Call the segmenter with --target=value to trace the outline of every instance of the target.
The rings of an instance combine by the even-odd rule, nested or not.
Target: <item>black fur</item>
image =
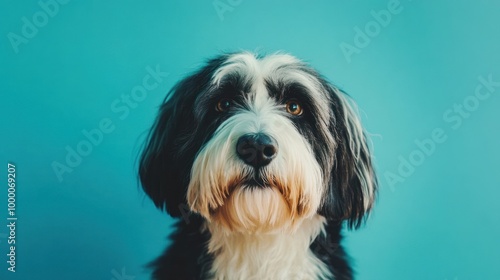
[[[231,54],[226,54],[211,60],[200,70],[180,82],[171,90],[160,108],[158,116],[149,136],[140,161],[139,175],[144,190],[158,208],[164,209],[173,217],[184,217],[176,225],[176,230],[170,237],[172,242],[163,255],[149,265],[153,270],[153,279],[207,279],[213,258],[207,251],[206,245],[210,237],[209,231],[201,232],[203,218],[187,210],[186,194],[192,165],[199,150],[212,136],[216,129],[231,113],[224,115],[218,115],[206,108],[214,108],[215,101],[229,93],[240,92],[235,102],[248,90],[249,86],[242,83],[239,77],[231,76],[224,80],[220,88],[214,89],[210,84],[210,78]],[[269,81],[265,82],[270,95],[278,100],[291,97],[299,99],[309,110],[302,116],[293,120],[299,130],[311,144],[317,160],[325,172],[324,177],[328,179],[323,204],[317,212],[327,218],[326,237],[319,235],[309,247],[331,270],[336,279],[352,279],[353,273],[347,256],[341,244],[341,230],[344,220],[351,229],[359,227],[368,209],[363,208],[365,199],[375,199],[362,197],[362,180],[355,171],[358,163],[362,162],[368,166],[372,175],[373,184],[376,189],[376,180],[373,172],[369,151],[361,150],[359,159],[350,153],[352,142],[347,133],[347,129],[353,122],[343,116],[346,109],[338,96],[339,92],[317,73],[305,64],[293,65],[315,77],[322,85],[325,93],[330,101],[329,136],[321,129],[314,112],[318,110],[317,105],[309,99],[306,89],[297,84],[274,84]],[[365,134],[359,136],[359,141],[366,141]],[[333,137],[334,141],[327,141]]]
[[[344,118],[344,113],[347,108],[341,104],[338,94],[344,94],[335,89],[321,78],[323,84],[331,99],[332,117],[330,130],[332,135],[336,138],[337,146],[335,150],[335,161],[330,178],[324,205],[319,212],[329,220],[336,222],[346,221],[349,228],[354,229],[359,228],[366,216],[366,212],[370,210],[375,197],[368,198],[363,195],[362,190],[362,178],[355,172],[357,165],[362,163],[367,166],[371,175],[368,179],[372,182],[374,195],[377,191],[377,187],[378,183],[374,171],[369,150],[360,148],[360,152],[358,160],[351,152],[351,146],[353,143],[347,133],[347,126],[353,126],[353,120]],[[359,143],[367,143],[366,135],[363,133],[358,140]],[[369,201],[369,208],[365,210],[364,203],[368,199]]]

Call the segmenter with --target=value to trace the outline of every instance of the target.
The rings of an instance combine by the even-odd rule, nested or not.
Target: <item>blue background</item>
[[[378,202],[367,225],[359,231],[347,232],[346,246],[354,259],[359,279],[500,279],[500,221],[499,123],[500,86],[473,109],[457,128],[442,115],[474,94],[480,76],[500,82],[500,4],[496,1],[400,1],[400,13],[393,14],[389,23],[372,34],[371,40],[348,59],[341,50],[342,42],[354,45],[355,27],[363,29],[374,20],[371,12],[386,9],[389,1],[235,1],[220,17],[211,1],[68,1],[30,38],[15,49],[9,39],[9,32],[22,36],[23,16],[33,23],[33,14],[43,10],[37,1],[10,1],[0,3],[0,86],[1,158],[0,177],[6,179],[0,192],[0,279],[146,279],[148,274],[142,266],[163,251],[172,221],[167,215],[156,210],[137,185],[136,160],[145,133],[152,123],[158,106],[171,86],[186,74],[200,66],[203,61],[219,52],[243,49],[265,53],[284,50],[305,60],[354,97],[362,111],[363,120],[372,137],[381,187]],[[6,256],[7,212],[6,162],[14,162],[17,167],[17,273],[7,272]],[[65,173],[60,182],[52,169],[53,162],[65,163],[67,145],[74,149],[85,138],[81,131],[96,129],[103,118],[111,119],[114,129],[69,173]],[[125,116],[112,110],[111,105],[132,90],[147,74],[148,65],[170,74]],[[430,138],[434,129],[442,129],[447,138],[414,167],[413,173],[395,184],[384,177],[390,172],[397,174],[403,158],[419,152],[415,141]]]

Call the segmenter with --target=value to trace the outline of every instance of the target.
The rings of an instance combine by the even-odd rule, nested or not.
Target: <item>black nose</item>
[[[256,168],[264,166],[270,163],[276,155],[278,150],[276,141],[271,137],[261,133],[256,134],[246,134],[240,137],[237,143],[236,150],[239,157],[247,164]]]

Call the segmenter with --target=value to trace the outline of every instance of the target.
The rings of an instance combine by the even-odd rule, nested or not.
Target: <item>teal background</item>
[[[146,131],[150,127],[159,104],[173,84],[217,52],[243,49],[265,53],[284,50],[305,60],[354,97],[362,111],[363,120],[372,137],[381,187],[378,202],[367,225],[358,231],[348,232],[345,244],[353,258],[359,279],[500,279],[500,221],[499,123],[500,87],[478,105],[456,130],[442,115],[474,93],[480,75],[500,82],[500,5],[498,1],[400,1],[402,10],[348,61],[340,48],[342,41],[354,45],[355,27],[363,28],[374,18],[369,12],[386,9],[389,1],[233,1],[221,19],[211,1],[71,1],[59,7],[59,11],[15,52],[8,38],[10,32],[21,35],[24,17],[31,21],[34,14],[42,10],[37,1],[10,1],[0,3],[0,116],[1,130],[0,199],[0,279],[148,279],[143,265],[157,256],[165,247],[172,220],[155,209],[139,188],[136,175],[136,158]],[[110,118],[114,127],[81,163],[59,181],[51,166],[54,161],[65,163],[66,145],[74,148],[85,138],[81,131],[96,129],[103,118]],[[17,273],[7,272],[6,218],[7,214],[7,161],[17,165]],[[435,128],[441,128],[447,136],[404,181],[392,185],[383,174],[397,173],[402,157],[407,159],[418,148],[414,141],[430,138]],[[139,85],[147,74],[146,67],[157,67],[170,74],[125,116],[111,110],[111,105]]]

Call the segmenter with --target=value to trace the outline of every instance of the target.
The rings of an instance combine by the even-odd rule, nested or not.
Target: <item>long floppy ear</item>
[[[346,220],[349,228],[358,228],[362,223],[366,214],[368,214],[375,200],[377,189],[377,179],[372,164],[371,153],[367,142],[367,138],[354,103],[352,103],[348,96],[334,87],[328,85],[327,88],[331,98],[331,107],[333,111],[332,120],[331,131],[336,141],[336,147],[334,157],[334,163],[324,203],[320,212],[325,215],[328,219],[340,222]]]
[[[193,136],[199,124],[195,117],[194,105],[198,96],[208,88],[212,73],[224,60],[226,56],[221,56],[208,62],[202,69],[179,82],[168,94],[160,108],[155,122],[149,133],[140,161],[139,172],[140,180],[144,190],[158,208],[165,209],[172,217],[179,217],[188,210],[186,199],[187,187],[189,183],[191,167],[198,149],[201,144],[202,139]]]
[[[183,120],[187,120],[186,110],[182,107],[184,103],[183,86],[179,83],[168,95],[164,102],[161,106],[157,117],[154,124],[149,133],[147,141],[140,160],[139,172],[140,180],[144,190],[158,208],[167,210],[170,215],[175,217],[180,215],[180,207],[185,199],[185,180],[177,162],[176,150],[179,144],[177,138],[179,136]]]

